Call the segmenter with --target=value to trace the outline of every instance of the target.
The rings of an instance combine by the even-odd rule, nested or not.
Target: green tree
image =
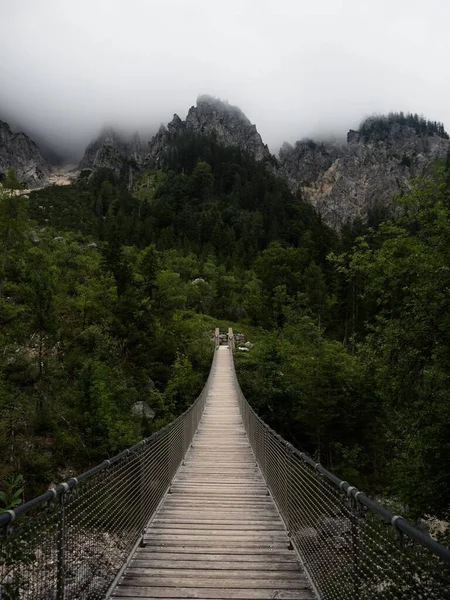
[[[44,370],[44,360],[45,350],[50,351],[54,345],[58,331],[58,318],[54,303],[55,289],[55,283],[50,269],[46,263],[45,258],[39,251],[34,258],[32,263],[34,267],[30,275],[29,288],[29,296],[30,324],[33,335],[37,335],[37,356],[39,377],[42,378]]]
[[[103,456],[113,454],[137,441],[140,432],[137,425],[132,418],[129,404],[124,396],[126,388],[121,386],[116,374],[101,361],[94,359],[87,359],[80,373],[80,403],[79,408],[81,415],[83,427],[81,433],[85,449],[99,460]]]
[[[197,373],[193,370],[192,363],[185,355],[178,353],[175,361],[172,367],[171,374],[165,393],[167,398],[173,403],[178,413],[187,409],[194,401],[201,390],[202,382]]]
[[[7,175],[0,190],[0,224],[1,246],[0,285],[0,300],[2,296],[4,280],[9,257],[12,247],[19,242],[24,228],[25,217],[24,202],[22,197],[16,193],[22,188],[17,178],[15,170],[11,168],[7,170]]]
[[[326,325],[331,303],[331,299],[329,298],[328,291],[322,269],[313,262],[305,269],[303,276],[304,277],[305,295],[305,303],[311,312],[318,320],[319,328]]]
[[[161,261],[160,256],[154,245],[151,245],[143,251],[140,260],[140,272],[142,276],[143,291],[150,299],[156,286],[157,276],[161,268]]]
[[[200,200],[205,201],[207,200],[211,192],[213,178],[211,165],[205,162],[198,162],[189,178],[188,186],[191,196]]]
[[[401,200],[404,215],[381,226],[373,240],[361,240],[350,262],[350,269],[358,269],[365,277],[364,297],[377,299],[378,313],[368,336],[361,349],[361,356],[365,363],[381,400],[384,412],[385,437],[388,441],[391,457],[389,464],[392,488],[409,507],[414,515],[429,513],[447,516],[450,504],[450,480],[446,466],[450,460],[450,418],[448,395],[450,312],[448,293],[450,286],[450,232],[449,193],[444,174],[440,173],[436,178],[417,182],[411,193]]]

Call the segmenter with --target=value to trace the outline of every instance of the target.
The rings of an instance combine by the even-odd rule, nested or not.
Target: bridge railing
[[[161,430],[128,449],[77,477],[72,478],[12,511],[0,514],[0,600],[99,600],[107,597],[126,566],[133,549],[139,545],[144,529],[168,490],[174,476],[183,459],[198,426],[208,394],[215,361],[215,356],[208,380],[200,395],[190,408]],[[219,338],[215,335],[215,346]]]
[[[450,600],[450,551],[412,526],[403,517],[395,515],[348,483],[337,477],[304,453],[297,450],[261,420],[246,400],[234,374],[241,414],[252,448],[272,496],[284,521],[292,543],[303,565],[318,598],[325,600]]]

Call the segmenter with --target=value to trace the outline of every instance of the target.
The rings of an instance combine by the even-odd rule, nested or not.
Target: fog
[[[450,126],[450,85],[447,73],[450,42],[447,29],[450,17],[450,4],[445,0],[380,0],[370,3],[364,0],[226,0],[72,0],[0,0],[0,118],[34,135],[66,154],[77,154],[104,125],[114,125],[128,131],[139,130],[145,139],[162,123],[168,123],[175,111],[182,119],[199,94],[211,94],[240,107],[255,125],[274,153],[284,140],[292,143],[304,137],[343,137],[349,128],[356,127],[366,115],[391,111],[413,111]]]

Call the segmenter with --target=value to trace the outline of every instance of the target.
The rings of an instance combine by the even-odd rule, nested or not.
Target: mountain
[[[127,140],[112,128],[105,128],[100,134],[98,138],[89,144],[79,165],[80,170],[87,169],[108,168],[118,173],[121,169],[125,160],[131,160],[139,167],[143,165],[145,157],[145,146],[141,143],[138,132],[131,139]]]
[[[389,212],[394,196],[407,189],[412,178],[423,176],[437,160],[445,160],[450,151],[450,142],[442,124],[426,120],[416,115],[397,113],[366,119],[357,130],[349,130],[346,142],[303,140],[291,145],[284,143],[277,158],[271,154],[256,128],[239,108],[207,95],[197,98],[197,104],[189,109],[185,121],[176,114],[167,126],[162,125],[157,133],[148,144],[142,143],[137,133],[128,138],[111,128],[104,129],[96,139],[87,146],[79,167],[90,170],[105,167],[119,174],[125,164],[130,165],[137,171],[147,167],[163,167],[168,157],[176,149],[178,141],[185,136],[186,140],[200,136],[213,136],[221,146],[240,148],[267,165],[272,172],[284,178],[293,192],[298,193],[320,213],[326,223],[339,230],[345,222],[360,218],[365,220],[370,212],[382,208]],[[24,133],[14,133],[6,122],[0,121],[0,175],[10,167],[15,167],[19,178],[26,187],[40,187],[51,183],[50,173],[52,169],[37,144]]]
[[[170,148],[173,137],[185,134],[198,135],[214,135],[220,145],[227,146],[236,146],[246,151],[259,161],[273,161],[273,157],[268,148],[263,142],[261,137],[256,128],[239,108],[207,95],[201,95],[197,100],[197,105],[190,108],[184,122],[176,113],[167,127],[162,126],[157,134],[151,141],[149,145],[149,157],[150,163],[159,164],[165,154]]]
[[[425,120],[416,115],[392,114],[381,117],[372,117],[364,121],[357,131],[349,130],[346,144],[335,141],[319,142],[312,140],[298,141],[294,146],[284,143],[277,158],[271,154],[256,128],[239,108],[215,98],[205,95],[199,97],[196,105],[190,108],[184,121],[176,114],[167,126],[162,125],[146,149],[137,136],[127,142],[113,130],[105,130],[87,149],[79,167],[91,169],[105,166],[119,173],[125,160],[133,162],[136,167],[162,167],[179,139],[185,136],[214,136],[221,146],[236,146],[246,151],[259,161],[264,161],[272,172],[286,179],[292,191],[301,193],[302,197],[314,206],[326,223],[339,230],[345,222],[360,218],[364,220],[372,210],[382,208],[389,210],[393,197],[409,186],[410,179],[424,175],[436,160],[445,158],[449,151],[450,143],[442,124]]]
[[[31,188],[44,186],[48,181],[51,169],[48,163],[43,157],[36,143],[30,139],[27,135],[21,132],[14,134],[7,123],[0,120],[0,175],[5,173],[9,167],[15,168],[19,179],[25,186]]]
[[[256,128],[239,108],[215,98],[206,95],[198,97],[196,106],[190,108],[184,121],[176,114],[167,126],[162,125],[147,146],[142,144],[137,134],[129,141],[112,129],[106,129],[87,148],[80,164],[81,169],[109,168],[118,173],[126,161],[138,169],[145,167],[163,167],[172,150],[176,150],[177,140],[183,137],[214,136],[219,144],[227,147],[236,146],[246,151],[257,160],[265,162],[272,172],[286,179],[292,191],[301,193],[302,197],[315,207],[326,223],[339,230],[345,222],[360,218],[364,220],[373,209],[385,208],[389,212],[393,197],[409,187],[410,179],[425,175],[435,161],[446,158],[450,149],[450,142],[442,124],[429,121],[417,116],[395,113],[380,117],[372,117],[364,121],[358,130],[348,132],[346,144],[335,141],[318,142],[313,140],[298,141],[294,146],[284,143],[277,158],[271,154]]]
[[[167,126],[161,125],[159,130],[146,147],[140,140],[137,133],[129,142],[112,128],[103,130],[98,138],[93,141],[87,148],[79,165],[80,169],[94,169],[102,167],[109,168],[118,173],[126,161],[132,160],[137,167],[148,166],[160,166],[164,162],[164,158],[173,147],[174,138],[185,135],[213,135],[222,146],[237,146],[247,151],[258,160],[275,161],[268,148],[263,142],[256,128],[239,108],[209,96],[200,96],[197,101],[197,105],[190,108],[185,121],[175,114],[172,120]]]
[[[383,207],[389,211],[394,195],[409,187],[410,178],[423,176],[435,161],[446,158],[450,150],[450,143],[447,135],[441,124],[424,120],[416,116],[399,113],[381,117],[372,117],[363,122],[358,131],[349,130],[346,144],[328,142],[316,143],[310,140],[297,142],[293,147],[285,143],[280,150],[279,161],[282,175],[286,178],[292,190],[297,191],[321,213],[325,222],[338,230],[344,223],[359,217],[364,220],[370,211]]]

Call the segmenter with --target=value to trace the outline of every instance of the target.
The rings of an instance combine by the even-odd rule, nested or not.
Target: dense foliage
[[[383,141],[387,139],[392,129],[393,125],[407,126],[415,130],[416,133],[421,136],[431,136],[435,135],[445,139],[449,139],[449,135],[445,130],[443,123],[428,120],[416,114],[407,113],[406,115],[402,112],[398,113],[390,113],[386,116],[371,117],[363,122],[360,126],[359,131],[365,141]]]
[[[286,438],[353,483],[402,503],[414,516],[428,514],[447,516],[450,503],[450,417],[448,397],[450,312],[448,296],[450,224],[449,177],[443,170],[416,184],[412,192],[402,198],[395,220],[374,211],[366,223],[346,224],[339,237],[322,223],[318,215],[267,168],[237,148],[221,148],[212,137],[178,136],[164,160],[164,168],[137,173],[134,164],[126,165],[119,177],[105,168],[83,176],[72,186],[47,188],[24,198],[13,190],[19,186],[11,172],[0,198],[1,267],[0,280],[0,329],[3,351],[0,357],[0,443],[2,488],[11,500],[23,486],[26,498],[70,470],[80,470],[145,436],[184,410],[200,390],[211,360],[209,335],[220,319],[250,333],[255,345],[250,352],[238,356],[237,368],[245,393],[262,417]],[[132,407],[143,399],[155,413],[153,421],[134,415]]]
[[[415,513],[434,512],[446,515],[450,504],[450,481],[447,466],[450,459],[450,414],[449,391],[450,363],[450,269],[450,191],[445,174],[441,173],[433,179],[418,182],[411,193],[402,199],[403,215],[397,219],[382,224],[377,232],[357,241],[352,253],[345,258],[347,275],[359,279],[361,300],[376,307],[375,315],[366,331],[359,353],[362,361],[371,372],[371,379],[378,395],[383,419],[383,437],[379,443],[386,442],[390,458],[387,463],[387,475],[394,489]]]

